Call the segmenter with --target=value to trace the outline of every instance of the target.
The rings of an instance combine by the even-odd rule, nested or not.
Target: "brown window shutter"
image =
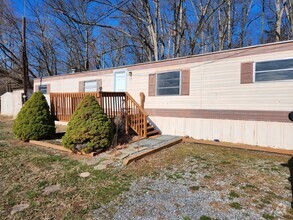
[[[156,74],[149,74],[149,86],[148,91],[149,89],[148,94],[150,96],[155,96],[156,94]]]
[[[251,62],[244,62],[246,63],[241,63],[241,74],[240,81],[241,79],[240,83],[243,84],[253,83],[253,64],[255,63]]]
[[[34,92],[38,92],[39,90],[39,85],[35,85],[34,90]]]
[[[79,84],[79,90],[77,91],[81,92],[84,92],[84,81],[80,81]]]
[[[181,72],[181,95],[189,95],[190,93],[190,69],[183,69]]]
[[[97,91],[100,91],[100,88],[102,88],[102,79],[98,79],[97,82]]]
[[[47,86],[47,94],[50,94],[51,90],[51,88],[50,84],[45,85]]]

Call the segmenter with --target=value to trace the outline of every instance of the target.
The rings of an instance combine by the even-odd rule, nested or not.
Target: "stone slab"
[[[20,212],[28,208],[29,206],[29,204],[21,204],[13,206],[10,214],[13,215],[18,212]]]
[[[129,154],[123,153],[122,154],[117,156],[116,158],[120,160],[122,160],[127,157],[129,156]]]
[[[100,164],[102,165],[106,165],[107,166],[113,163],[115,161],[111,160],[103,160],[105,161],[101,161]]]
[[[181,137],[173,136],[169,136],[169,137],[159,140],[154,140],[157,138],[151,139],[156,141],[150,141],[148,146],[152,146],[150,147],[146,147],[146,149],[144,150],[131,155],[123,160],[123,164],[126,165],[134,161],[142,158],[148,155],[156,152],[166,148],[174,145],[182,141],[182,139]],[[143,139],[142,141],[144,141]]]
[[[160,135],[160,136],[150,139],[144,139],[140,141],[130,144],[130,147],[138,148],[139,147],[145,147],[150,148],[152,149],[157,147],[162,144],[166,144],[167,142],[174,141],[178,138],[178,136],[164,135]]]
[[[94,168],[94,170],[103,170],[107,168],[107,165],[99,164],[100,165],[96,165]]]
[[[79,176],[83,178],[89,177],[90,175],[90,173],[88,172],[82,172],[84,173],[80,173]]]
[[[52,185],[45,188],[43,191],[42,195],[48,195],[54,192],[56,192],[60,190],[61,190],[61,185],[59,184],[55,184],[57,185]]]

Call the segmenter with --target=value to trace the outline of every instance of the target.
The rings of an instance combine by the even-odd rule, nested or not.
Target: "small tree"
[[[32,96],[23,106],[18,114],[16,119],[13,125],[13,133],[20,139],[24,141],[36,140],[53,137],[55,133],[55,125],[54,120],[50,113],[48,104],[44,95],[40,92],[35,92]]]
[[[93,151],[107,147],[110,145],[110,140],[112,131],[111,127],[111,123],[95,98],[95,97],[89,95],[85,96],[73,114],[71,119],[67,126],[66,132],[62,139],[62,145],[67,148],[68,148],[74,152],[79,151],[85,153],[93,152]]]

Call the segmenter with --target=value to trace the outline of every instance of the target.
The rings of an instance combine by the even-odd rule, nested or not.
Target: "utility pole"
[[[28,66],[26,50],[26,19],[24,16],[22,19],[22,55],[23,73],[23,85],[24,93],[22,99],[23,97],[23,103],[27,101],[28,96],[27,91],[28,70]]]
[[[141,63],[145,62],[144,61],[144,49],[142,44],[141,46]]]
[[[88,30],[86,30],[86,37],[85,44],[86,56],[85,65],[84,63],[85,67],[84,65],[85,70],[88,70],[89,68],[89,52],[88,41],[89,35],[88,37],[89,33],[88,35]]]

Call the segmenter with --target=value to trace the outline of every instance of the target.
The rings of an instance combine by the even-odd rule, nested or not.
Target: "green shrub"
[[[111,127],[111,123],[96,100],[93,96],[87,95],[89,96],[85,96],[73,114],[71,119],[67,126],[66,132],[62,139],[62,145],[67,148],[68,148],[74,152],[79,151],[85,153],[93,152],[93,151],[107,147],[110,145],[110,139],[112,131]]]
[[[13,133],[20,139],[24,141],[36,140],[53,137],[55,133],[55,125],[54,120],[50,113],[48,104],[44,95],[40,92],[35,92],[32,96],[23,106],[18,114],[16,119],[13,125]]]

